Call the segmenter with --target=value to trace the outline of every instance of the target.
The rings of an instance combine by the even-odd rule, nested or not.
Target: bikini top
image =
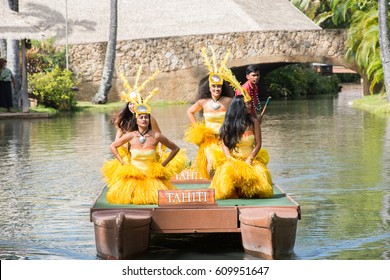
[[[156,161],[156,147],[152,146],[147,147],[142,149],[141,145],[132,145],[130,149],[131,155],[131,164],[144,171],[147,171],[147,167],[148,163]]]
[[[203,115],[204,117],[206,126],[212,129],[214,133],[215,134],[219,134],[220,129],[223,123],[226,113],[226,109],[222,107],[220,109],[216,110],[205,110]]]
[[[237,149],[232,152],[233,155],[237,157],[241,157],[246,158],[252,153],[255,141],[255,136],[253,131],[251,130],[249,130],[244,133],[239,143],[237,143]]]

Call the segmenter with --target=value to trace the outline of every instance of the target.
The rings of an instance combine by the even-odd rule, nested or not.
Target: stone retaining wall
[[[142,80],[146,78],[158,68],[162,71],[156,80],[151,83],[150,87],[159,87],[160,91],[156,99],[173,100],[191,100],[195,97],[200,80],[207,75],[207,70],[204,66],[200,50],[204,46],[213,46],[216,51],[217,61],[221,59],[229,47],[231,51],[231,58],[228,64],[229,67],[236,67],[256,63],[297,62],[317,62],[348,66],[344,59],[346,34],[345,30],[318,30],[314,31],[278,31],[217,34],[197,36],[171,37],[125,41],[117,41],[116,61],[113,85],[109,100],[117,100],[119,93],[122,89],[122,83],[118,77],[121,72],[131,80],[135,75],[139,64],[143,65],[143,74]],[[84,95],[84,99],[88,99],[95,94],[99,86],[102,74],[107,43],[92,43],[94,44],[72,45],[69,50],[71,69],[81,78],[80,95]]]

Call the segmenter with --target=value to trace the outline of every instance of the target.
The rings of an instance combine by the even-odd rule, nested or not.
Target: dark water
[[[308,260],[313,259],[390,259],[390,153],[390,119],[375,116],[352,108],[349,103],[355,99],[360,98],[361,90],[359,86],[345,86],[339,96],[308,100],[286,101],[271,101],[263,122],[263,146],[268,149],[270,156],[269,168],[275,182],[301,204],[303,218],[299,222],[294,255],[288,258]],[[96,113],[84,112],[52,119],[16,120],[0,120],[0,255],[0,259],[82,259],[96,259],[93,224],[89,222],[89,209],[103,185],[100,169],[105,159],[112,158],[108,146],[114,137],[115,130],[109,125],[110,113]],[[151,251],[141,258],[148,259],[255,259],[242,251],[237,235],[174,235],[153,237]],[[173,105],[166,107],[155,107],[153,112],[164,133],[188,151],[191,157],[195,154],[196,148],[183,142],[183,129],[188,122],[185,112],[189,105]]]

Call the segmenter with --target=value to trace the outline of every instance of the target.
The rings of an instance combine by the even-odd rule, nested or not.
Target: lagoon
[[[339,95],[305,100],[271,100],[262,123],[263,145],[270,154],[269,168],[275,183],[279,185],[301,205],[303,219],[299,221],[294,255],[289,258],[302,260],[325,259],[390,260],[390,153],[390,119],[380,117],[352,108],[351,102],[361,97],[361,85],[344,85]],[[90,260],[97,259],[93,228],[89,220],[89,209],[104,185],[100,169],[105,160],[113,158],[108,147],[115,135],[115,129],[108,123],[113,112],[80,112],[49,119],[12,119],[0,120],[0,245],[0,259],[63,260],[67,259]],[[186,235],[156,236],[150,251],[142,259],[257,259],[243,252],[236,235]],[[153,112],[163,132],[194,157],[197,147],[183,141],[183,131],[189,122],[185,112],[189,105],[166,105],[153,108]]]

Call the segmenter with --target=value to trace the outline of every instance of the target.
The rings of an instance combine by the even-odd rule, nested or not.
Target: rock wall
[[[345,30],[318,30],[314,31],[281,31],[216,34],[197,36],[170,37],[117,42],[114,80],[112,89],[109,96],[109,101],[116,101],[122,89],[122,82],[118,77],[122,72],[132,83],[139,64],[143,65],[142,82],[158,68],[161,72],[154,81],[149,84],[147,90],[158,86],[160,90],[155,99],[191,101],[195,98],[200,80],[207,75],[207,70],[203,63],[200,50],[203,46],[213,46],[216,51],[217,60],[220,61],[228,48],[231,52],[231,57],[228,64],[229,67],[237,67],[254,63],[301,62],[314,62],[348,66],[344,59],[346,34]],[[70,63],[71,69],[77,74],[81,81],[78,100],[91,100],[99,86],[102,74],[107,42],[90,44],[74,45],[69,47]]]

